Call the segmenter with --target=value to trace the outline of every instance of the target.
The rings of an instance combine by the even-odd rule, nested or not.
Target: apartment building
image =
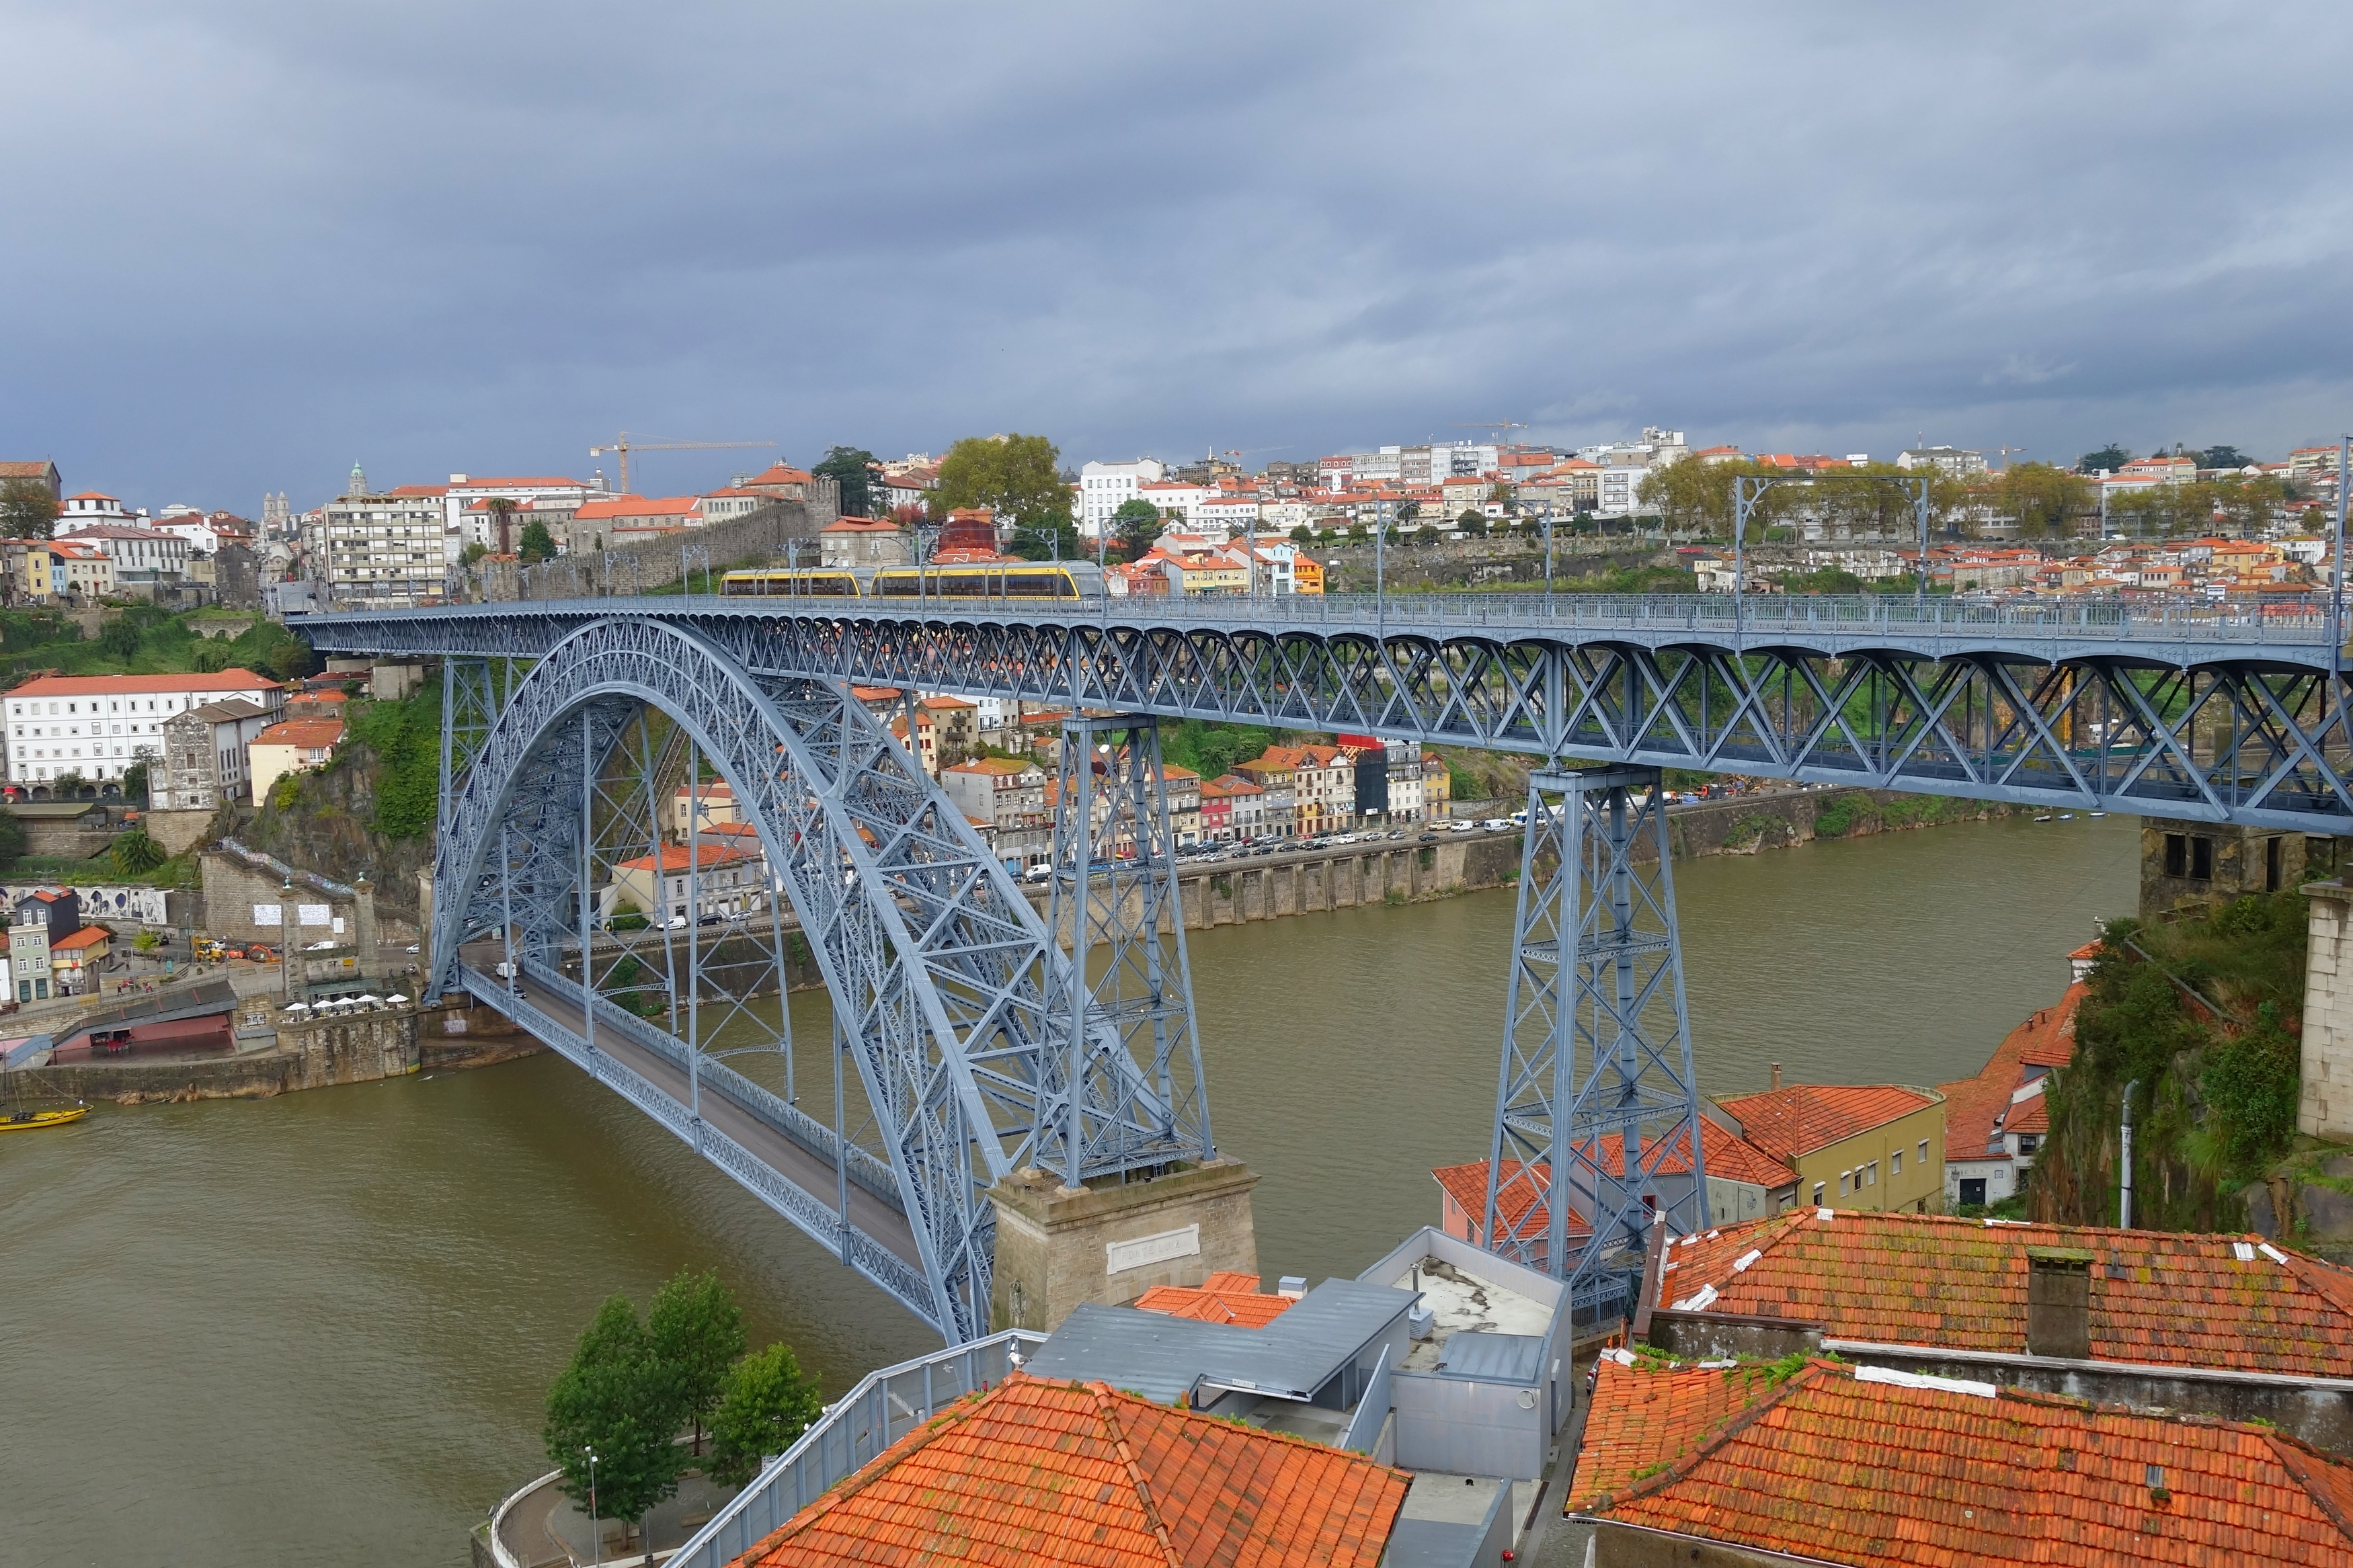
[[[1082,533],[1092,538],[1101,533],[1122,504],[1137,498],[1140,486],[1164,481],[1167,476],[1166,466],[1154,458],[1142,458],[1129,462],[1090,462],[1083,466],[1073,500],[1075,520]]]
[[[600,891],[599,919],[609,922],[624,901],[657,923],[682,921],[713,916],[723,919],[757,911],[765,905],[765,861],[754,837],[750,849],[730,844],[699,841],[691,855],[685,847],[665,845],[655,854],[617,863],[612,879]]]
[[[165,724],[175,717],[213,703],[241,700],[274,715],[282,706],[285,693],[272,679],[248,670],[234,668],[221,672],[151,676],[45,677],[5,693],[8,778],[12,784],[33,787],[69,773],[92,781],[118,780],[133,763],[164,755]]]
[[[340,718],[296,718],[271,724],[251,739],[248,751],[251,798],[258,804],[264,800],[279,778],[307,769],[322,766],[332,759],[346,731]]]
[[[440,602],[447,593],[448,572],[446,487],[414,486],[379,494],[367,492],[364,475],[355,466],[353,477],[355,488],[324,506],[306,530],[313,575],[322,584],[331,605],[378,610],[406,608]]]
[[[149,784],[152,805],[160,811],[214,810],[225,802],[261,798],[262,790],[251,790],[251,748],[271,726],[273,709],[241,696],[191,708],[165,721],[160,768],[151,763]]]
[[[52,600],[68,598],[85,603],[111,595],[115,587],[114,562],[94,543],[71,539],[52,541],[43,553],[50,567],[49,595]]]
[[[939,777],[943,787],[966,817],[993,827],[996,854],[1014,871],[1023,871],[1050,858],[1053,822],[1046,805],[1047,773],[1036,762],[984,755],[945,769]]]
[[[1715,1102],[1743,1139],[1796,1172],[1795,1204],[1810,1206],[1920,1213],[1941,1212],[1945,1198],[1946,1096],[1937,1090],[1898,1085],[1779,1085],[1778,1066],[1773,1088],[1765,1092],[1720,1100]]]

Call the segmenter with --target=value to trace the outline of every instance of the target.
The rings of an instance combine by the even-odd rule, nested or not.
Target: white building
[[[1163,515],[1190,525],[1195,520],[1195,510],[1203,501],[1219,494],[1214,487],[1176,480],[1144,481],[1135,486],[1132,499],[1141,499],[1153,504]]]
[[[1919,468],[1933,468],[1951,478],[1958,479],[1987,472],[1989,467],[1981,452],[1945,445],[1903,450],[1896,460],[1896,466],[1901,469],[1908,470]]]
[[[106,525],[139,527],[145,523],[142,517],[127,510],[118,499],[100,492],[86,491],[62,500],[60,513],[51,530],[51,537],[63,538],[87,528]]]
[[[118,583],[128,574],[137,573],[180,576],[185,574],[190,544],[184,537],[143,526],[92,523],[77,528],[70,536],[75,542],[94,548],[111,559]]]
[[[460,473],[450,475],[447,487],[404,487],[404,492],[438,491],[443,496],[444,529],[465,535],[463,542],[494,545],[493,540],[480,536],[487,512],[471,511],[473,502],[496,498],[511,499],[520,502],[553,502],[549,510],[574,510],[602,492],[581,481],[560,476],[475,478]]]
[[[1143,458],[1128,462],[1089,462],[1082,468],[1074,502],[1075,516],[1081,533],[1092,537],[1100,533],[1112,515],[1126,501],[1136,499],[1139,485],[1162,481],[1166,476],[1166,466],[1155,458]]]
[[[1261,502],[1255,495],[1236,495],[1220,492],[1211,492],[1192,505],[1188,516],[1195,528],[1203,532],[1222,531],[1228,538],[1240,538],[1255,531],[1263,531]]]
[[[117,780],[136,761],[163,757],[165,723],[180,714],[217,702],[240,700],[273,713],[282,707],[284,691],[273,679],[248,670],[234,668],[217,673],[143,676],[43,677],[5,693],[8,782],[28,787],[72,773],[90,781]]]
[[[1604,516],[1627,516],[1639,510],[1638,489],[1648,471],[1646,468],[1629,465],[1602,467],[1596,475],[1597,514]]]

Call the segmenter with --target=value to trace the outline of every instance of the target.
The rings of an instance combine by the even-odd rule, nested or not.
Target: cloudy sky
[[[514,4],[428,0],[0,0],[0,154],[9,216],[0,226],[0,457],[55,457],[72,489],[256,511],[265,489],[315,506],[358,459],[376,483],[590,469],[587,447],[623,429],[657,438],[764,439],[802,464],[839,442],[892,455],[1002,429],[1049,434],[1069,460],[1242,448],[1250,461],[1456,435],[1461,424],[1511,419],[1554,441],[1598,440],[1658,423],[1751,448],[1892,452],[1919,437],[2069,461],[2091,446],[2229,442],[2273,457],[2348,424],[2348,9],[2341,5],[1267,5]],[[636,488],[662,494],[716,480],[765,453],[648,454]]]

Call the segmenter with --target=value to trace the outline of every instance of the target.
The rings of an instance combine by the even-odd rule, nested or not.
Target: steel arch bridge
[[[521,675],[445,663],[445,718],[455,767],[436,851],[430,989],[470,990],[504,1009],[518,981],[535,1032],[611,1081],[955,1342],[987,1332],[995,1222],[987,1187],[1025,1165],[1062,1169],[1073,1179],[1214,1157],[1198,1086],[1198,1053],[1163,1052],[1147,1076],[973,828],[866,710],[833,683],[754,674],[689,628],[645,617],[603,617],[577,626]],[[786,967],[776,897],[787,900],[838,1008],[837,1061],[850,1060],[871,1120],[871,1151],[705,1058],[714,1048],[790,1047],[781,995]],[[729,910],[705,921],[710,879],[705,829],[681,855],[662,845],[651,721],[658,715],[687,758],[684,778],[724,781],[758,840],[772,883],[729,890]],[[672,921],[665,896],[639,936],[615,942],[595,891],[618,870],[642,887],[676,880],[689,914]],[[730,1137],[705,1114],[705,1095],[794,1146],[759,1170],[768,1136]],[[789,1166],[794,1150],[815,1158],[837,1200],[828,1211]],[[641,972],[662,977],[649,1023],[630,982]],[[746,1003],[763,993],[779,998],[774,1020]],[[649,969],[635,954],[658,942],[662,960]],[[684,1067],[683,1095],[660,1087]],[[851,1181],[880,1204],[852,1205]]]
[[[989,1322],[995,1179],[1029,1164],[1061,1171],[1068,1184],[1213,1157],[1151,721],[1197,717],[1511,751],[1602,772],[1539,773],[1532,784],[1483,1232],[1489,1246],[1561,1273],[1584,1309],[1612,1309],[1654,1215],[1704,1229],[1705,1187],[1670,872],[1662,856],[1637,866],[1636,840],[1662,832],[1656,770],[1672,767],[2212,821],[2266,830],[2353,836],[2353,743],[2334,616],[2317,605],[2248,616],[2201,606],[1993,609],[1930,601],[1445,597],[1428,599],[859,604],[685,597],[613,598],[304,616],[290,624],[321,652],[442,660],[445,772],[432,979],[484,998],[614,1087],[955,1342]],[[1072,710],[1065,763],[1105,743],[1111,762],[1063,780],[1052,924],[1040,921],[933,781],[849,693],[856,685],[1014,700]],[[732,895],[712,932],[698,919],[626,932],[608,898],[641,859],[657,889],[680,853],[690,910],[704,909],[699,808],[689,805],[684,850],[664,844],[663,781],[709,773],[734,789],[774,883]],[[836,1004],[833,1124],[800,1109],[787,1020],[757,1005],[787,978],[779,900],[789,903]],[[786,1092],[758,1086],[722,1058],[753,1048],[785,1054]],[[1125,866],[1105,860],[1106,819],[1129,823],[1142,852]],[[1092,780],[1109,816],[1069,820]]]

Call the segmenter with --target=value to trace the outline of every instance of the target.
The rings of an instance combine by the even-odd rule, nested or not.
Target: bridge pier
[[[1608,1319],[1630,1310],[1652,1224],[1664,1222],[1675,1236],[1704,1230],[1709,1223],[1696,1091],[1661,774],[1655,768],[1620,767],[1539,773],[1530,779],[1503,1052],[1482,1234],[1491,1250],[1568,1281],[1575,1310]],[[1636,848],[1648,839],[1655,853],[1638,862]]]

